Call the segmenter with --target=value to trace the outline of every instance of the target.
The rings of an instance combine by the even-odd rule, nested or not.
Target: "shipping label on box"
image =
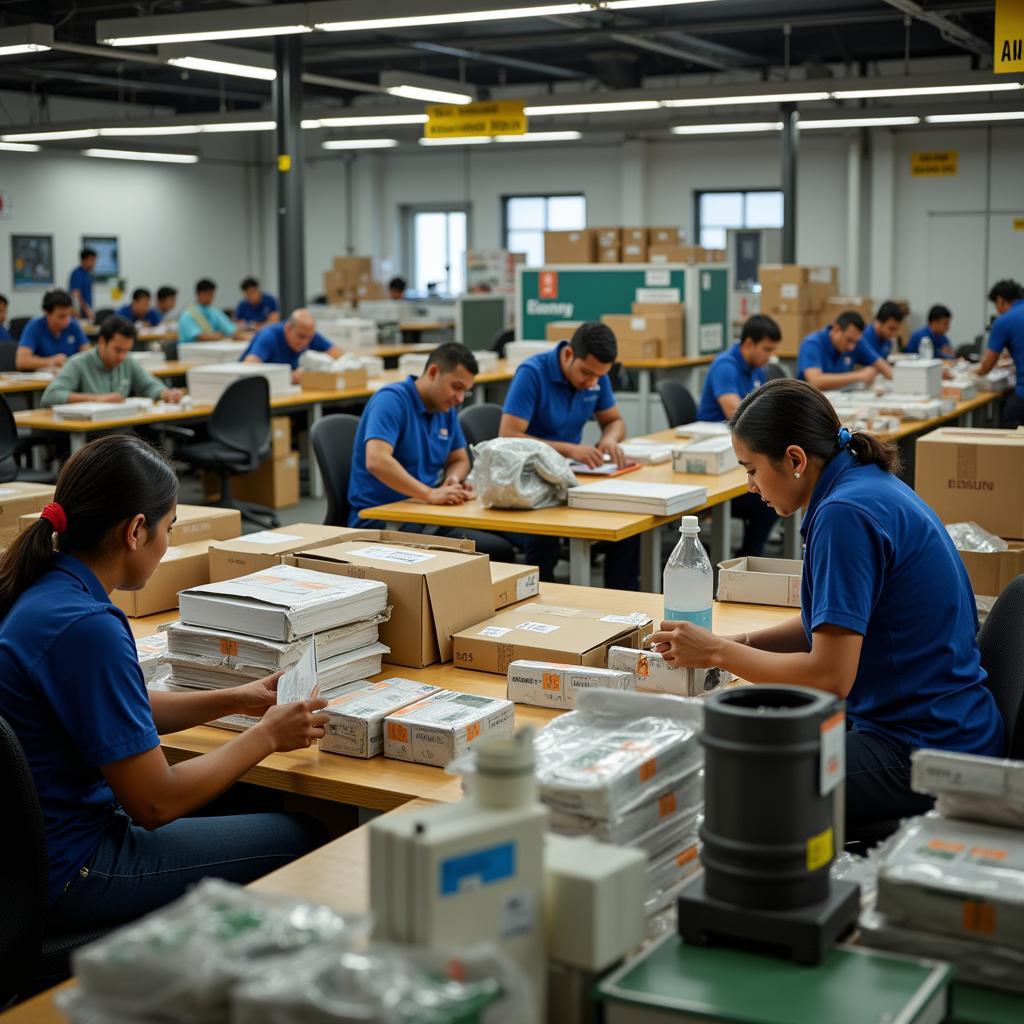
[[[291,421],[289,416],[276,416],[271,418],[272,459],[282,458],[291,452]]]
[[[508,563],[490,562],[490,570],[495,611],[537,595],[540,589],[539,567]]]
[[[668,664],[662,655],[652,651],[614,646],[608,652],[608,667],[630,675],[634,678],[637,691],[662,693],[685,697],[697,697],[734,678],[725,669],[709,668],[687,668]]]
[[[577,697],[580,690],[597,689],[633,690],[637,687],[632,673],[602,668],[523,660],[512,662],[508,669],[507,698],[517,703],[560,709],[574,709],[577,705]]]
[[[718,600],[724,602],[751,603],[800,608],[801,602],[802,560],[755,557],[741,557],[719,562]]]

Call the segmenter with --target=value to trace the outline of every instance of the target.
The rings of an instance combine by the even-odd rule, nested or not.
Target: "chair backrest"
[[[493,439],[498,437],[501,418],[503,411],[502,406],[494,403],[483,403],[466,407],[459,413],[459,423],[469,445],[474,445],[484,441]]]
[[[981,339],[979,338],[972,342],[962,344],[956,347],[955,352],[956,357],[960,359],[968,359],[974,361],[979,361],[981,345]]]
[[[10,320],[9,327],[9,332],[15,340],[19,340],[24,329],[32,318],[28,317],[15,317]]]
[[[248,469],[255,469],[269,457],[271,448],[270,399],[269,383],[264,376],[251,376],[232,382],[225,390],[217,402],[211,416],[208,429],[211,439],[238,451],[249,452],[250,458]]]
[[[514,330],[510,328],[503,328],[496,333],[489,347],[491,351],[496,352],[500,358],[504,358],[506,346],[514,340],[515,334]]]
[[[347,526],[350,509],[347,495],[356,434],[359,424],[359,417],[349,414],[330,414],[315,423],[310,434],[311,444],[324,482],[328,503],[324,525]]]
[[[680,382],[667,377],[656,384],[670,427],[674,427],[687,423],[691,423],[697,420],[697,406],[694,398],[688,389]]]
[[[982,665],[988,674],[987,684],[994,696],[1004,723],[1008,757],[1019,759],[1024,758],[1024,575],[1020,575],[1010,582],[995,602],[978,636]]]
[[[18,347],[17,341],[8,342],[6,341],[0,341],[0,372],[12,372],[16,370],[16,355]]]
[[[787,379],[789,376],[784,366],[780,363],[770,362],[764,368],[764,372],[766,381],[770,381],[778,379]]]
[[[178,361],[179,357],[179,345],[178,341],[162,341],[160,345],[166,360],[173,362]]]
[[[14,451],[17,441],[17,427],[10,407],[5,396],[0,395],[0,462],[4,461],[10,457]]]
[[[21,744],[7,721],[0,717],[0,803],[0,814],[5,824],[5,839],[0,845],[0,904],[4,909],[0,919],[0,1007],[17,994],[31,976],[41,948],[47,900],[47,860],[43,816],[33,778]]]

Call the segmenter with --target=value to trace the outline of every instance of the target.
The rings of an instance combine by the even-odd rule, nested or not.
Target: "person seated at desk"
[[[725,422],[735,413],[743,398],[766,382],[764,368],[775,353],[781,340],[781,331],[773,319],[765,315],[756,315],[749,318],[742,327],[740,341],[714,360],[705,379],[697,419],[706,422]],[[742,556],[760,556],[777,517],[773,510],[753,494],[746,494],[731,501],[731,511],[745,522],[743,544],[738,554]]]
[[[152,294],[147,288],[138,288],[133,291],[131,302],[123,305],[116,310],[117,315],[123,317],[133,323],[140,323],[152,327],[158,326],[162,318],[160,313],[151,306]]]
[[[93,298],[93,270],[97,261],[97,252],[90,248],[83,248],[80,252],[80,264],[71,273],[69,279],[69,290],[79,316],[88,321],[92,320],[94,315]]]
[[[4,295],[0,294],[0,341],[10,342],[14,340],[7,327],[7,323],[9,307],[9,299]]]
[[[258,329],[267,324],[278,323],[280,319],[279,305],[275,297],[261,290],[259,283],[254,277],[248,277],[242,281],[240,287],[244,297],[238,302],[235,312],[235,321]]]
[[[956,358],[955,348],[948,336],[952,317],[951,311],[943,305],[938,304],[931,307],[928,313],[927,324],[919,328],[911,334],[905,349],[906,353],[919,354],[921,342],[927,337],[931,340],[935,358],[952,359]]]
[[[404,298],[407,288],[407,283],[403,278],[396,276],[391,279],[388,284],[389,298],[392,300],[400,300]]]
[[[874,319],[865,329],[860,341],[875,350],[880,357],[887,360],[900,333],[901,325],[906,315],[902,306],[892,300],[881,303]]]
[[[43,393],[41,404],[45,407],[88,401],[118,403],[135,396],[171,403],[178,403],[185,393],[180,389],[167,387],[130,356],[136,336],[135,324],[122,316],[113,315],[106,318],[101,326],[97,345],[88,351],[80,353],[67,361]]]
[[[978,620],[972,587],[959,554],[936,513],[897,477],[898,449],[867,433],[846,430],[825,394],[803,382],[777,379],[748,395],[730,421],[735,452],[747,472],[750,489],[786,517],[803,508],[804,556],[800,614],[774,627],[737,636],[717,636],[688,622],[663,622],[651,645],[674,665],[721,667],[752,683],[791,684],[824,691],[846,701],[846,819],[851,828],[923,813],[933,800],[911,790],[910,753],[923,747],[996,757],[1007,754],[1003,722],[982,668],[977,640]]]
[[[293,371],[293,382],[298,382],[300,354],[308,350],[327,353],[335,359],[344,353],[316,331],[316,320],[308,309],[296,309],[285,323],[270,323],[255,335],[243,355],[241,361],[248,362],[289,364]]]
[[[890,380],[893,374],[888,362],[862,340],[864,321],[857,311],[845,311],[838,316],[835,322],[807,336],[800,345],[798,360],[798,377],[823,391],[839,389],[858,383],[871,384],[879,372]],[[861,369],[853,370],[855,364],[860,365]]]
[[[1010,396],[1003,408],[1001,426],[1006,429],[1013,429],[1024,424],[1024,288],[1017,281],[1008,279],[997,282],[987,296],[996,308],[997,316],[990,330],[988,345],[977,372],[981,376],[988,374],[995,366],[1001,354],[1007,349],[1016,367],[1016,384],[1014,394]]]
[[[474,496],[473,488],[465,482],[471,468],[465,439],[457,414],[480,368],[470,348],[448,341],[429,354],[423,374],[380,388],[370,399],[360,419],[353,448],[348,497],[350,508],[349,526],[384,529],[386,523],[362,518],[365,509],[408,498],[434,505],[460,505]],[[406,523],[401,529],[412,532],[429,532],[475,540],[479,551],[487,553],[494,560],[515,561],[512,544],[496,534],[451,528],[434,528]]]
[[[146,689],[128,619],[108,597],[113,591],[142,589],[165,553],[179,493],[172,466],[140,438],[123,434],[96,439],[71,456],[58,477],[54,499],[35,522],[11,543],[0,563],[0,711],[21,742],[42,808],[47,868],[46,927],[62,933],[109,928],[137,918],[176,899],[203,877],[213,876],[245,884],[311,851],[327,839],[323,827],[304,816],[280,813],[193,816],[271,753],[304,749],[324,735],[323,699],[277,705],[278,674],[220,691],[180,693]],[[238,713],[260,717],[258,724],[205,754],[170,767],[158,737]]]
[[[74,317],[72,297],[65,291],[55,290],[45,293],[42,305],[45,314],[35,318],[26,325],[19,340],[19,345],[16,355],[16,369],[20,371],[59,368],[72,356],[88,346],[88,340]]]
[[[157,323],[162,323],[169,318],[176,304],[178,291],[174,287],[165,285],[160,287],[157,292],[156,299],[156,311],[159,318]]]
[[[596,467],[609,460],[622,467],[627,462],[620,446],[627,432],[608,377],[618,355],[616,336],[605,324],[590,322],[580,325],[569,342],[562,341],[552,350],[529,357],[517,368],[505,400],[500,426],[500,437],[531,437],[545,442],[565,457]],[[605,585],[611,589],[638,590],[639,536],[608,545],[605,557]],[[525,536],[526,563],[539,565],[541,580],[552,582],[560,548],[559,537]],[[595,417],[602,433],[595,446],[581,444],[584,427]]]
[[[216,283],[209,279],[204,278],[197,282],[195,290],[195,301],[181,315],[178,326],[178,343],[188,343],[229,339],[242,340],[248,336],[241,326],[237,326],[225,313],[213,305],[216,292]]]

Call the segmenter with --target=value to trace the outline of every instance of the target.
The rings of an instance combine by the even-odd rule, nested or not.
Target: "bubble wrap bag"
[[[568,489],[577,485],[577,481],[566,460],[546,443],[528,438],[496,438],[473,446],[474,463],[472,479],[482,504],[486,508],[534,509],[566,504]]]
[[[946,524],[946,529],[958,550],[991,553],[1004,551],[1008,550],[1008,543],[985,529],[975,522],[960,522],[962,523]]]
[[[347,371],[357,371],[362,369],[364,363],[359,357],[351,355],[344,355],[336,359],[325,352],[318,352],[307,349],[299,358],[299,365],[301,369],[313,372],[340,373]]]

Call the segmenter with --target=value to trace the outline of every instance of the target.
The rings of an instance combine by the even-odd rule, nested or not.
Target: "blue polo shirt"
[[[888,358],[893,348],[893,342],[879,337],[874,321],[872,321],[866,326],[861,338],[861,342],[875,350],[881,358]]]
[[[366,467],[365,447],[369,440],[380,439],[392,446],[395,459],[416,479],[432,488],[441,482],[450,453],[466,447],[466,441],[458,420],[458,407],[435,413],[428,411],[416,389],[414,376],[409,376],[403,381],[383,387],[372,396],[361,416],[353,448],[348,497],[351,508],[350,525],[357,525],[364,509],[390,502],[404,500],[406,496],[383,483],[371,474]]]
[[[1024,299],[1015,301],[1008,310],[996,318],[992,326],[987,349],[998,354],[1008,348],[1015,365],[1017,378],[1016,393],[1018,397],[1024,398]]]
[[[806,544],[801,591],[801,615],[807,639],[823,623],[849,629],[864,637],[855,683],[846,701],[852,727],[880,734],[911,748],[927,747],[999,757],[1005,756],[1004,727],[993,697],[986,685],[976,638],[978,623],[974,598],[964,565],[938,516],[913,490],[878,466],[859,464],[848,449],[829,461],[815,487],[802,526]]]
[[[69,357],[75,354],[88,345],[88,340],[77,321],[73,319],[57,336],[50,331],[45,315],[32,319],[25,327],[19,340],[19,346],[27,348],[38,357],[49,358],[61,353]]]
[[[158,326],[162,319],[159,311],[152,307],[149,308],[144,316],[139,320],[132,311],[131,304],[129,303],[123,305],[116,310],[116,314],[125,318],[132,322],[141,322],[153,327]]]
[[[244,298],[236,305],[235,316],[236,321],[252,323],[261,323],[266,320],[269,315],[279,310],[279,305],[276,299],[270,294],[263,292],[258,303],[252,303]]]
[[[743,357],[739,344],[734,344],[730,349],[716,357],[705,380],[697,416],[698,420],[705,422],[718,422],[726,420],[718,400],[721,396],[727,394],[737,394],[741,399],[767,380],[763,368],[752,368]]]
[[[49,571],[23,593],[0,624],[0,713],[11,725],[25,751],[42,807],[48,862],[48,899],[52,903],[79,869],[88,863],[115,811],[115,797],[100,770],[104,766],[146,752],[159,743],[133,638],[125,615],[112,604],[97,577],[77,558],[55,553]]]
[[[919,328],[910,335],[905,351],[909,353],[918,353],[920,349],[920,344],[926,336],[931,339],[935,356],[940,357],[947,348],[949,350],[948,355],[953,355],[953,346],[948,336],[934,332],[926,325]]]
[[[805,379],[805,370],[809,368],[818,369],[825,373],[835,374],[851,372],[855,365],[868,366],[873,365],[880,357],[877,351],[865,342],[862,336],[855,349],[849,353],[839,353],[831,341],[830,336],[831,324],[807,336],[800,345],[798,360],[798,379]]]
[[[517,368],[505,399],[503,412],[527,421],[526,434],[544,440],[579,444],[585,424],[597,413],[613,408],[616,401],[607,375],[600,377],[596,386],[580,390],[576,388],[565,378],[560,366],[560,353],[570,343],[563,341],[550,351],[531,356]]]
[[[76,290],[80,292],[83,300],[91,307],[93,306],[93,277],[92,273],[79,266],[72,271],[69,278],[69,289],[72,293]]]
[[[283,322],[268,325],[257,332],[242,356],[243,361],[249,355],[257,356],[262,363],[273,363],[288,364],[294,369],[298,368],[301,353],[294,350],[287,343]],[[326,352],[333,348],[332,344],[319,333],[315,333],[308,349],[313,351]]]

